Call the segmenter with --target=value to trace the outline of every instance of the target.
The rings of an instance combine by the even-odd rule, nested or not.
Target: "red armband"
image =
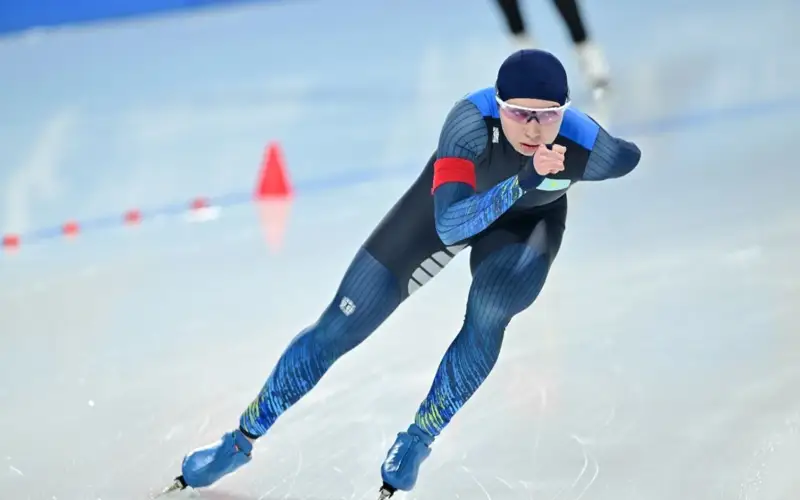
[[[476,180],[475,167],[473,162],[469,160],[458,158],[440,158],[434,164],[434,168],[433,185],[431,191],[432,194],[440,185],[450,182],[460,182],[470,185],[474,190],[476,186]]]

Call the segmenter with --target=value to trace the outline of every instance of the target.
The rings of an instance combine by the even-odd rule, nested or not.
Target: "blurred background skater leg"
[[[610,69],[603,50],[588,33],[584,16],[576,0],[552,0],[558,12],[566,27],[573,45],[583,76],[590,87],[594,90],[596,95],[600,95],[599,91],[607,87],[610,81]],[[537,47],[537,42],[525,20],[519,4],[519,0],[496,0],[499,6],[515,50]]]

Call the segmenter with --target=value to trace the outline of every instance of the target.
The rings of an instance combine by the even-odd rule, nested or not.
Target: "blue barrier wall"
[[[161,13],[185,9],[241,3],[254,0],[74,0],[70,1],[58,0],[0,0],[0,34],[6,34],[38,27],[50,27],[112,19],[116,19]]]

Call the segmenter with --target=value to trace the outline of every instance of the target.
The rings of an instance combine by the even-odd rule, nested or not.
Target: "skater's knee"
[[[317,327],[313,329],[315,341],[319,348],[334,358],[342,355],[364,341],[396,308],[400,302],[400,290],[393,274],[381,263],[365,250],[361,249],[348,269],[333,299],[318,321]]]

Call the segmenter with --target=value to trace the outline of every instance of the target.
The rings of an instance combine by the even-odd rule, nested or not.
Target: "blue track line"
[[[697,111],[654,120],[628,123],[610,127],[615,133],[631,137],[654,136],[699,127],[709,126],[722,121],[746,118],[762,117],[783,112],[794,112],[800,108],[800,95],[767,101],[711,110]],[[298,196],[331,191],[364,183],[391,179],[417,172],[422,166],[416,163],[388,169],[365,168],[336,174],[329,177],[323,177],[297,182],[294,187]],[[179,201],[156,207],[141,210],[141,220],[145,221],[156,217],[178,216],[186,213],[191,208],[191,200]],[[207,198],[209,206],[231,207],[254,202],[253,190],[226,193]],[[82,233],[120,227],[124,222],[122,213],[78,221]],[[19,235],[21,245],[25,245],[62,237],[63,233],[63,224],[37,229]]]

